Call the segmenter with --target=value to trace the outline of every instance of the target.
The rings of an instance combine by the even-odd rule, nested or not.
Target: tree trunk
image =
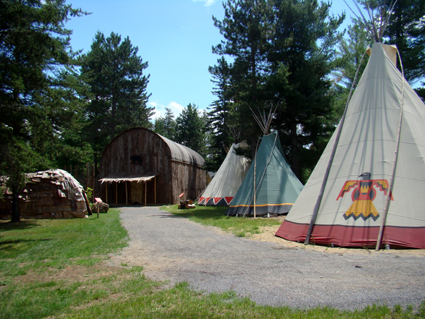
[[[299,177],[299,172],[300,174],[299,167],[298,144],[297,127],[295,121],[296,120],[292,118],[290,124],[291,130],[291,134],[292,154],[292,163],[291,167],[295,175]]]
[[[19,203],[19,190],[15,190],[15,188],[12,192],[12,209],[11,222],[20,222],[20,218]]]

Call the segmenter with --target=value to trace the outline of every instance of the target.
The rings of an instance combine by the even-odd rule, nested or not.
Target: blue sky
[[[151,94],[148,105],[156,107],[156,116],[163,116],[165,107],[170,107],[176,117],[189,103],[195,104],[200,109],[205,109],[215,100],[215,96],[211,93],[213,86],[208,68],[216,63],[218,56],[212,53],[212,46],[218,44],[222,39],[218,29],[213,25],[212,15],[221,20],[225,16],[221,0],[72,0],[68,0],[74,8],[79,8],[93,14],[77,18],[72,18],[65,27],[72,30],[71,43],[73,50],[89,51],[96,32],[100,31],[108,36],[113,32],[119,34],[124,38],[128,36],[133,46],[138,46],[138,55],[149,64],[145,74],[151,74],[147,90]],[[339,14],[345,11],[348,15],[350,11],[342,0],[333,0],[332,14]]]

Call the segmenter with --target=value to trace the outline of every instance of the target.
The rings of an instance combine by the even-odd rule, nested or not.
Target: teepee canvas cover
[[[287,217],[275,235],[289,240],[304,242],[311,220],[313,227],[309,241],[320,244],[334,244],[340,246],[373,246],[378,242],[378,235],[382,226],[382,244],[406,247],[425,248],[425,106],[394,64],[396,53],[396,47],[375,43],[367,66],[347,108],[344,120],[333,135],[307,183]],[[335,142],[338,129],[340,129],[340,136],[329,171],[328,178],[324,180]],[[316,219],[312,218],[315,207],[318,207]],[[323,197],[318,201],[320,191],[324,186]],[[385,212],[385,206],[389,204],[389,209]],[[393,190],[389,190],[393,180]]]
[[[201,196],[198,203],[199,205],[218,206],[227,206],[231,201],[237,192],[248,171],[249,165],[247,158],[235,154],[235,149],[239,147],[239,144],[232,144],[232,145],[225,159],[214,177]]]
[[[256,201],[256,216],[272,214],[285,214],[290,210],[298,195],[301,191],[303,186],[286,162],[277,132],[263,136],[261,143],[257,152],[256,157],[253,161],[245,178],[237,193],[226,212],[228,216],[254,216],[254,170],[256,170],[255,175]]]

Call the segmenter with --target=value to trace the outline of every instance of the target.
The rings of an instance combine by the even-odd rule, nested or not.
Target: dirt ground
[[[251,239],[266,242],[270,242],[275,243],[287,248],[293,248],[310,250],[330,253],[345,254],[362,254],[367,255],[372,253],[391,254],[410,256],[425,257],[425,250],[415,249],[397,249],[381,250],[377,253],[374,249],[354,248],[328,247],[317,245],[304,245],[303,243],[299,243],[286,240],[282,238],[274,236],[276,232],[280,226],[273,226],[271,227],[260,227],[260,234],[256,234],[248,238]],[[274,218],[280,221],[278,222],[284,222],[285,216]]]
[[[335,248],[290,242],[274,236],[279,226],[261,228],[263,233],[249,237],[238,237],[214,227],[206,227],[152,207],[121,208],[122,225],[127,229],[130,239],[129,246],[118,253],[111,254],[110,265],[143,266],[143,275],[153,280],[162,282],[167,287],[179,282],[187,282],[191,288],[204,292],[223,292],[231,290],[240,296],[249,298],[258,304],[302,308],[325,306],[349,310],[360,309],[373,304],[391,306],[400,305],[404,307],[411,305],[417,308],[425,298],[425,252],[421,250],[384,250]]]

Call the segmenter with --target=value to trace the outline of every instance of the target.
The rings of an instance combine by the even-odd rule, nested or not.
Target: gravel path
[[[231,290],[260,304],[303,308],[319,306],[329,306],[341,309],[360,309],[372,304],[381,304],[391,306],[398,304],[404,307],[410,305],[417,307],[425,298],[425,258],[423,254],[415,255],[406,251],[376,252],[363,250],[359,253],[348,250],[340,250],[344,253],[332,253],[296,247],[289,247],[275,243],[263,242],[241,238],[220,231],[212,227],[206,227],[178,217],[154,207],[127,207],[121,209],[122,224],[128,231],[130,238],[129,247],[123,249],[119,255],[112,256],[111,261],[114,265],[126,264],[131,266],[140,265],[144,267],[144,273],[148,278],[167,282],[169,286],[179,282],[188,282],[192,288],[208,292],[221,292]]]

